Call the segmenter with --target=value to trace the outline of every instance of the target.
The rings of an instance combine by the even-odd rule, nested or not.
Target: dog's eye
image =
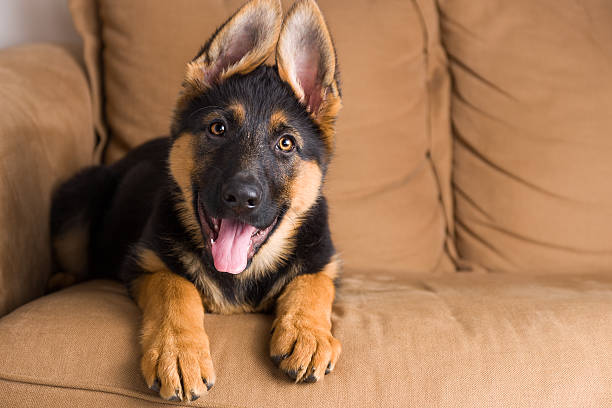
[[[226,129],[225,130],[225,126],[222,122],[218,121],[214,121],[216,122],[211,123],[209,127],[209,132],[216,136],[220,136],[224,134]]]
[[[292,137],[290,136],[282,136],[277,143],[277,148],[284,152],[291,152],[295,147],[295,145]]]

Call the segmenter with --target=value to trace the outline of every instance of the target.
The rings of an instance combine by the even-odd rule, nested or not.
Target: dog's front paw
[[[209,390],[214,385],[215,377],[212,361],[210,356],[208,339],[204,330],[178,330],[164,327],[149,331],[143,337],[143,354],[141,362],[141,367],[144,378],[148,386],[166,400],[175,401],[183,400],[194,401]]]
[[[341,351],[341,343],[333,337],[330,331],[325,325],[303,318],[294,317],[277,319],[274,324],[270,347],[270,355],[274,362],[291,378],[298,382],[316,382],[334,369],[337,360]]]

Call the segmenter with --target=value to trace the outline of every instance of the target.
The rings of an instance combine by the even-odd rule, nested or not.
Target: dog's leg
[[[341,350],[340,342],[331,335],[331,312],[335,291],[333,280],[337,273],[337,262],[332,262],[319,273],[299,275],[288,284],[277,301],[276,314],[270,346],[270,355],[283,371],[297,381],[316,382],[326,374],[333,370]]]
[[[209,347],[209,341],[203,325],[204,309],[199,292],[191,282],[163,268],[145,274],[136,279],[132,287],[138,304],[143,312],[141,368],[147,385],[159,393],[162,398],[169,400],[195,400],[213,386],[215,378]]]

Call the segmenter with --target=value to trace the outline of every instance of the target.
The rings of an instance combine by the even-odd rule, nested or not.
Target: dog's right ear
[[[247,74],[262,64],[273,51],[278,40],[282,18],[281,6],[279,0],[251,0],[243,6],[219,28],[202,48],[198,55],[187,67],[186,84],[202,90],[235,74]]]
[[[322,129],[325,142],[329,150],[333,149],[334,125],[341,103],[335,50],[332,39],[322,14],[315,0],[299,0],[292,7],[285,18],[277,46],[276,55],[279,77],[291,86],[295,95]]]

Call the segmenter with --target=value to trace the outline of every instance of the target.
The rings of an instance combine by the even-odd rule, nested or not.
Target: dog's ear
[[[202,48],[197,57],[187,65],[186,83],[201,88],[217,83],[235,74],[247,74],[262,64],[273,51],[280,32],[282,13],[279,0],[251,0],[243,6],[219,28]]]
[[[290,85],[297,97],[323,129],[325,133],[333,131],[333,123],[341,106],[341,99],[338,78],[335,49],[327,27],[321,12],[314,0],[300,0],[293,5],[284,20],[277,46],[276,55],[278,69],[280,77]]]

